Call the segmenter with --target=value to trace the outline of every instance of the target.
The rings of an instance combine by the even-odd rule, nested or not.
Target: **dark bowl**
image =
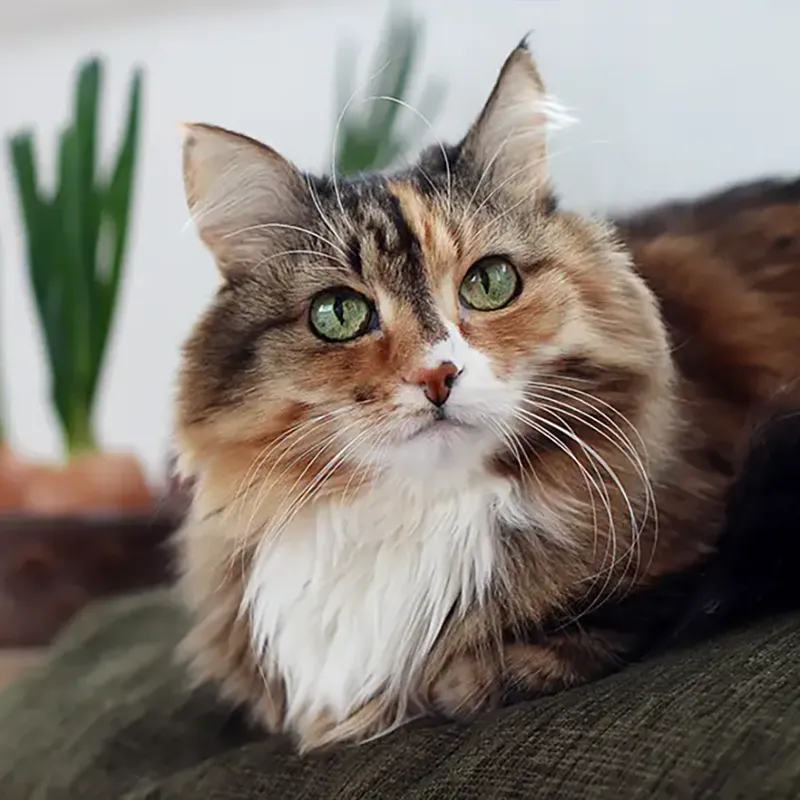
[[[7,514],[0,515],[0,647],[25,647],[46,645],[77,612],[94,599],[168,584],[174,577],[173,561],[168,541],[181,522],[182,512],[165,508],[148,513],[134,514],[114,513],[59,517]]]

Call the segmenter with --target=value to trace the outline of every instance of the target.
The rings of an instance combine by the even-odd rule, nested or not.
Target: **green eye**
[[[338,288],[324,291],[313,299],[310,308],[309,320],[312,331],[321,339],[334,342],[342,342],[357,338],[372,329],[376,320],[374,308],[370,301],[360,294],[348,288]]]
[[[521,287],[520,277],[512,265],[504,259],[497,257],[487,257],[475,263],[467,273],[461,284],[459,292],[461,302],[468,308],[480,311],[489,311],[498,310],[509,304],[518,294]]]

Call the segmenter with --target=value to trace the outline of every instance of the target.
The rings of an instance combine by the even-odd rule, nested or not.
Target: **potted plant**
[[[35,644],[47,641],[76,609],[95,596],[162,581],[168,573],[168,559],[160,544],[178,523],[174,514],[161,508],[159,495],[150,485],[136,455],[104,451],[96,434],[94,413],[122,284],[135,181],[141,110],[142,74],[138,69],[131,79],[126,123],[113,164],[107,175],[100,167],[99,113],[103,66],[99,59],[89,59],[78,69],[71,119],[59,135],[55,186],[49,192],[40,178],[33,133],[27,130],[10,138],[9,151],[26,236],[28,276],[49,370],[51,404],[62,433],[65,459],[59,464],[31,463],[16,455],[0,432],[0,644]]]

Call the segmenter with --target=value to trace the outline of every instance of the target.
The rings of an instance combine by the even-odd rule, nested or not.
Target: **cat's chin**
[[[498,445],[496,438],[490,430],[483,426],[449,417],[436,418],[432,416],[422,421],[401,441],[396,443],[388,457],[394,467],[413,476],[419,477],[431,471],[461,467],[469,468],[483,462],[487,454]]]

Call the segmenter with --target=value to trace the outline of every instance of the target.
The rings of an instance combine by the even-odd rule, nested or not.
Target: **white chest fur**
[[[272,666],[283,676],[286,686],[289,719],[326,711],[340,719],[382,689],[401,690],[425,660],[454,604],[478,597],[489,582],[495,558],[497,517],[515,514],[509,484],[481,472],[445,488],[421,483],[378,486],[348,507],[325,505],[296,518],[270,546],[263,547],[255,560],[244,600],[252,622],[254,646],[267,654]]]

